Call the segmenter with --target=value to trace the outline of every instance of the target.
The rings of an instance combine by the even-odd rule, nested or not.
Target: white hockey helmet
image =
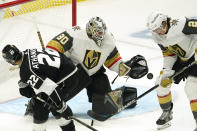
[[[99,17],[94,17],[90,19],[86,25],[86,31],[89,38],[94,40],[98,46],[102,46],[103,44],[103,42],[102,42],[105,36],[106,28],[107,30],[105,22]]]
[[[168,16],[159,11],[154,11],[156,12],[152,12],[148,17],[147,22],[147,26],[149,30],[153,31],[161,27],[162,26],[162,22],[165,21],[167,21],[167,18]]]

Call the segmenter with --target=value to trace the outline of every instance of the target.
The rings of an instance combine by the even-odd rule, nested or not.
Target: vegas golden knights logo
[[[86,52],[83,62],[84,66],[88,69],[91,69],[95,67],[95,65],[96,67],[98,63],[101,55],[101,52],[98,52],[94,50],[86,50]]]

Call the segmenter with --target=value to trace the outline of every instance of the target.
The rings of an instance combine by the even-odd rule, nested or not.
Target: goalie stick
[[[132,100],[123,106],[119,109],[118,110],[116,113],[108,115],[104,115],[94,114],[94,112],[87,111],[89,112],[87,113],[91,116],[93,116],[98,119],[95,120],[104,121],[110,118],[120,112],[128,107],[139,100],[141,98],[149,93],[155,89],[160,85],[158,84],[154,86],[142,94],[136,98]],[[184,68],[177,72],[173,75],[170,77],[169,78],[169,79],[173,79],[177,76],[183,72],[187,69],[194,65],[195,63],[195,61],[193,61],[193,62],[186,66]]]

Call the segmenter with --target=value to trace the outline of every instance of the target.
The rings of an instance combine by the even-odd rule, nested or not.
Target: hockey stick
[[[97,130],[91,126],[85,123],[73,116],[70,116],[70,119],[72,119],[85,126],[93,131],[99,131]]]
[[[45,48],[41,34],[37,24],[35,20],[34,16],[32,16],[33,22],[35,26],[38,37],[43,51],[45,50]],[[19,69],[19,66],[12,66],[9,68],[9,72],[10,70],[11,72],[17,70],[15,69]]]
[[[154,86],[142,94],[136,98],[132,100],[125,105],[123,106],[119,109],[118,110],[117,112],[108,116],[101,117],[103,116],[99,117],[98,121],[99,120],[100,121],[104,121],[108,119],[118,113],[125,109],[131,105],[136,102],[141,98],[149,93],[155,89],[160,85],[158,84]],[[179,71],[175,73],[175,74],[170,77],[169,78],[169,79],[173,79],[177,76],[183,72],[187,69],[194,65],[195,63],[195,61],[193,61],[193,62],[183,68]]]
[[[32,16],[33,22],[35,26],[38,37],[43,51],[45,50],[44,42],[43,41],[40,31],[38,27],[38,24],[37,24],[35,16]]]

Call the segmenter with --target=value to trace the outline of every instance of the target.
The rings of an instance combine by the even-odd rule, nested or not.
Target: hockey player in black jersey
[[[45,51],[40,51],[36,49],[28,49],[22,52],[14,45],[6,45],[2,51],[2,55],[5,60],[9,63],[13,65],[18,65],[20,68],[20,79],[18,83],[19,87],[19,91],[21,95],[31,99],[32,103],[33,115],[33,131],[46,131],[46,125],[44,124],[47,120],[50,111],[54,115],[62,131],[75,131],[75,127],[73,121],[68,118],[73,115],[71,109],[65,102],[69,100],[82,90],[89,83],[90,79],[89,77],[80,65],[76,66],[64,55],[55,51],[50,50],[46,49]]]

